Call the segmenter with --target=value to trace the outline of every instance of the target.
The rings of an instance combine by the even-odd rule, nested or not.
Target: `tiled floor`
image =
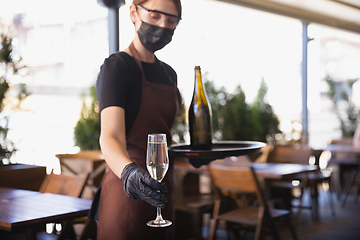
[[[311,215],[310,210],[304,209],[301,212],[300,219],[296,231],[299,240],[360,240],[360,196],[358,202],[356,205],[354,196],[350,195],[344,207],[342,207],[339,201],[333,196],[335,208],[335,216],[332,215],[329,205],[327,196],[321,191],[319,199],[319,221],[313,221]],[[280,225],[278,228],[279,233],[282,240],[292,239],[287,228]],[[217,240],[233,239],[228,235],[223,230],[217,231]],[[246,239],[253,239],[253,234],[249,233]],[[272,236],[266,236],[265,239],[268,240],[273,239]],[[204,229],[203,234],[207,235],[207,229]],[[304,200],[305,204],[307,200],[306,197]]]
[[[298,228],[296,229],[299,239],[306,240],[360,240],[360,200],[356,205],[354,196],[349,196],[349,197],[344,207],[341,207],[340,202],[335,199],[335,216],[332,215],[329,206],[329,205],[326,197],[322,191],[320,197],[319,221],[317,222],[312,221],[310,211],[303,210],[301,216]],[[283,235],[282,239],[290,239],[287,235]]]

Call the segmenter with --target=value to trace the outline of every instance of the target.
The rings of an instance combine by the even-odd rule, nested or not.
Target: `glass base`
[[[172,225],[172,222],[168,220],[164,220],[163,219],[159,220],[154,220],[147,222],[147,225],[151,227],[166,227]]]

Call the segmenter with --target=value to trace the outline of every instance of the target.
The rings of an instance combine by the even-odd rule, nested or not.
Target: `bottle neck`
[[[200,69],[195,69],[195,75],[194,92],[194,96],[198,97],[199,99],[197,100],[202,101],[206,100],[205,93]]]

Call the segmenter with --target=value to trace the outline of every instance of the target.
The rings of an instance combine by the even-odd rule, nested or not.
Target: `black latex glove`
[[[121,180],[124,185],[124,190],[127,196],[134,199],[139,199],[143,200],[147,202],[153,206],[162,208],[166,205],[163,203],[167,201],[167,197],[155,190],[162,191],[167,191],[167,187],[166,187],[165,183],[160,183],[153,179],[147,171],[139,167],[138,167],[136,163],[132,163],[125,166],[121,174]]]

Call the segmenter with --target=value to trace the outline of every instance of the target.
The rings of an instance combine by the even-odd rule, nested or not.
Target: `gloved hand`
[[[153,206],[162,208],[166,205],[163,203],[167,201],[167,197],[155,190],[163,191],[167,191],[167,187],[166,187],[165,183],[160,183],[153,179],[147,171],[139,167],[138,167],[136,163],[132,163],[125,166],[121,174],[121,180],[124,185],[124,190],[127,196],[134,199],[139,199],[143,200],[147,202]]]

